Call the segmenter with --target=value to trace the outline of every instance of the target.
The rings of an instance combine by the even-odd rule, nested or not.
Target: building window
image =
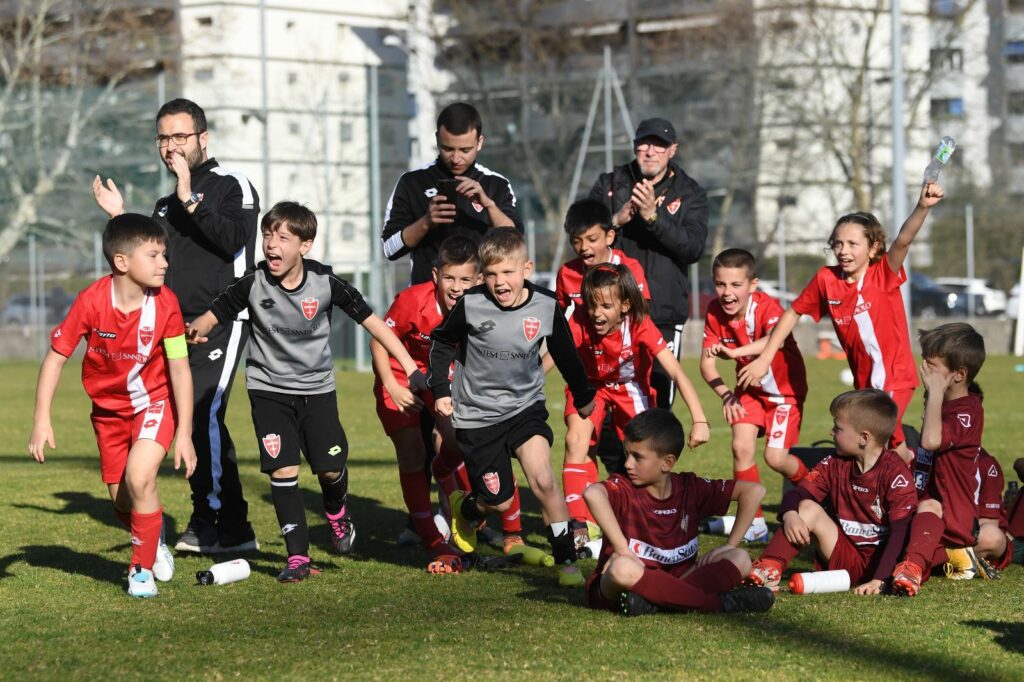
[[[286,21],[286,30],[290,30],[294,29],[295,25],[295,22],[291,20],[287,20],[289,21]]]
[[[1009,114],[1014,115],[1020,115],[1024,114],[1024,91],[1009,92],[1007,98],[1007,109]]]
[[[962,118],[964,114],[963,98],[946,98],[942,99],[931,99],[931,113],[934,118]]]
[[[343,221],[341,229],[341,236],[344,241],[353,241],[355,234],[355,224],[351,221]]]
[[[963,68],[963,51],[959,48],[937,48],[931,50],[930,55],[931,68],[933,71],[950,72],[961,72]]]
[[[947,17],[953,17],[960,13],[959,1],[955,0],[933,0],[930,4],[932,16]]]
[[[294,121],[288,122],[288,130],[291,135],[299,135],[301,131],[300,123]]]
[[[779,139],[775,141],[776,148],[779,150],[791,150],[795,148],[795,141],[791,137],[786,139]]]
[[[1007,62],[1010,63],[1020,63],[1024,62],[1024,41],[1009,41],[1005,43],[1003,52]]]
[[[201,16],[196,19],[198,26],[203,27],[213,27],[213,18],[210,16]]]
[[[298,79],[298,74],[295,72],[289,72],[287,75],[287,81],[289,85],[293,85],[297,83]]]
[[[194,72],[194,76],[197,81],[203,81],[203,82],[212,80],[214,76],[214,70],[211,68],[201,68],[203,69],[198,69]]]
[[[353,138],[353,127],[351,123],[347,122],[342,122],[340,125],[340,138],[342,142],[350,142]]]

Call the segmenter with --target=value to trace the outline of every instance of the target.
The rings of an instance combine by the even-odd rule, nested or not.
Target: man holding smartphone
[[[483,146],[482,122],[478,111],[471,105],[459,102],[446,106],[438,117],[436,137],[439,157],[426,167],[406,172],[399,179],[387,205],[382,238],[383,253],[390,261],[411,254],[411,284],[429,281],[441,241],[452,235],[464,235],[478,242],[489,227],[514,227],[522,232],[523,227],[516,208],[516,197],[507,178],[476,163],[477,156]]]

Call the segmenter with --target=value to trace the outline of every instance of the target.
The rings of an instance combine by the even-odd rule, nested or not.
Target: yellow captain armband
[[[174,337],[165,338],[163,342],[167,359],[173,359],[188,358],[188,352],[187,345],[184,334]]]

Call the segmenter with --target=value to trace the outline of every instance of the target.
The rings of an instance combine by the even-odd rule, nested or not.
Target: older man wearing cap
[[[682,328],[688,316],[688,288],[687,267],[700,259],[707,239],[708,205],[705,190],[673,160],[677,151],[676,132],[671,122],[657,117],[640,122],[634,140],[635,159],[601,175],[591,190],[590,198],[604,202],[612,212],[619,247],[643,266],[649,284],[651,299],[651,317],[678,358],[680,354]],[[674,385],[655,362],[651,385],[657,390],[658,407],[670,407],[674,397]]]

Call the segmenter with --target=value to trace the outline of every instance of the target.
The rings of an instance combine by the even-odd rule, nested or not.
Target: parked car
[[[0,324],[9,325],[26,325],[32,322],[31,301],[29,294],[13,294],[4,305],[0,318]],[[47,311],[45,325],[55,324],[65,318],[74,299],[61,289],[56,288],[47,294],[46,301]]]
[[[950,288],[939,285],[932,278],[916,271],[911,271],[911,316],[927,319],[933,319],[937,317],[966,316],[967,312],[966,298]]]
[[[939,285],[949,288],[958,293],[970,295],[974,301],[974,314],[979,315],[995,315],[1005,312],[1007,305],[1007,297],[1005,292],[990,287],[987,281],[981,278],[951,277],[939,277],[934,280]]]

